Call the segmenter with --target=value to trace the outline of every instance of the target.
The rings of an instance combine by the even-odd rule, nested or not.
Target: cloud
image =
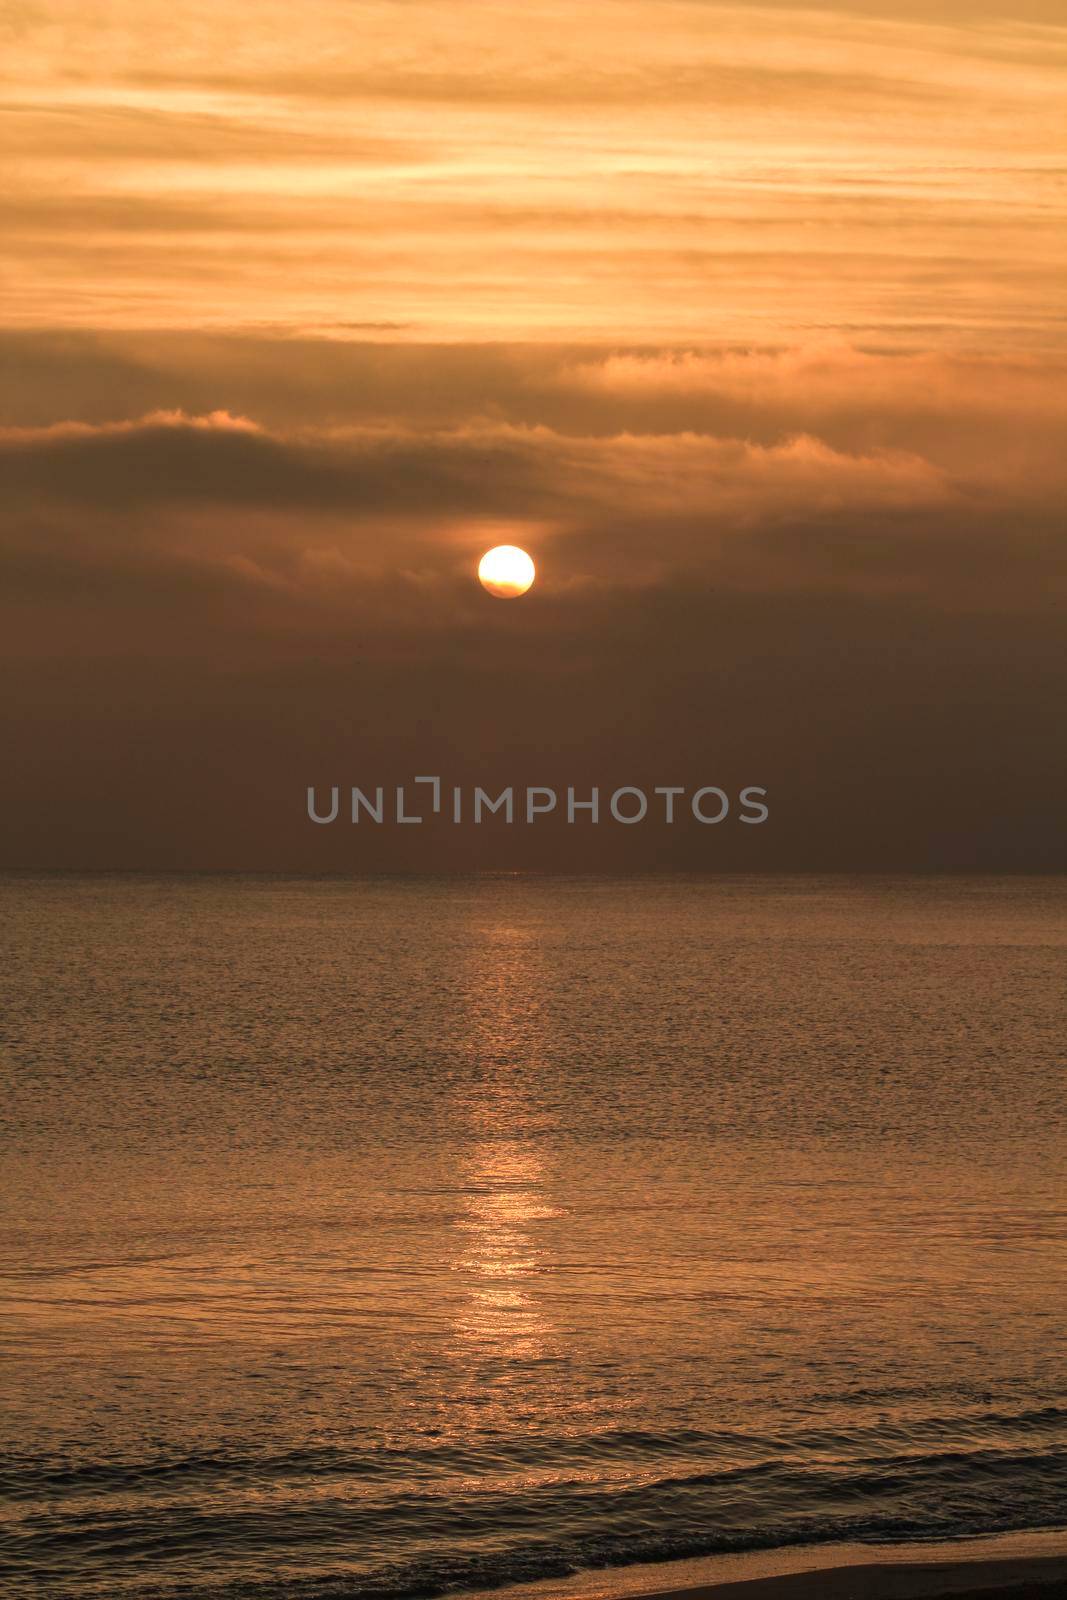
[[[152,434],[161,431],[227,433],[258,433],[262,430],[248,418],[233,415],[222,408],[204,415],[190,415],[179,409],[153,411],[140,418],[93,424],[75,420],[60,421],[41,427],[8,427],[0,430],[0,449],[15,457],[22,451],[46,450],[70,441],[104,441],[136,434]]]
[[[208,335],[93,335],[0,332],[0,425],[50,424],[58,415],[96,424],[175,408],[196,416],[222,409],[252,418],[281,440],[306,431],[309,438],[347,427],[410,436],[501,430],[590,439],[690,434],[774,448],[807,434],[843,457],[916,457],[959,485],[978,472],[1014,496],[1052,497],[1065,482],[1061,437],[1067,422],[1067,362],[1055,354],[976,354],[863,348],[838,338],[785,347],[584,345],[574,346],[388,343],[355,339]]]
[[[708,336],[792,340],[826,328],[950,346],[1062,347],[1063,206],[1055,128],[1067,34],[1014,16],[984,25],[954,0],[892,18],[865,4],[813,8],[612,0],[610,29],[596,8],[533,0],[519,13],[469,0],[450,4],[364,4],[356,44],[349,6],[319,0],[294,35],[290,8],[267,0],[157,8],[120,0],[88,0],[75,10],[49,3],[25,13],[2,69],[10,149],[2,222],[13,267],[8,316],[35,327],[337,327],[348,322],[402,324],[447,338],[623,336],[654,341]]]
[[[1009,499],[1049,498],[1067,487],[1067,473],[1058,440],[1067,424],[1067,363],[1058,358],[864,350],[835,339],[781,350],[680,350],[587,354],[561,366],[556,380],[562,389],[586,395],[606,417],[642,418],[647,427],[669,426],[680,421],[768,438],[784,428],[804,430],[850,453],[884,449],[922,457],[961,487],[995,483]]]
[[[697,431],[592,433],[485,418],[423,428],[391,422],[270,427],[224,408],[199,415],[174,407],[105,423],[68,422],[0,429],[0,555],[11,585],[52,592],[92,582],[97,593],[114,571],[120,597],[140,577],[159,600],[169,575],[188,604],[208,586],[248,586],[269,603],[274,625],[285,626],[285,606],[383,612],[403,631],[429,624],[437,632],[465,613],[471,563],[486,544],[504,539],[530,545],[542,568],[541,593],[564,610],[582,605],[591,593],[668,592],[674,587],[758,593],[906,595],[941,608],[1046,608],[1062,591],[1054,507],[1004,493],[998,502],[920,451],[880,445],[850,450],[810,432],[789,432],[769,442]],[[705,358],[661,355],[578,362],[566,357],[538,381],[616,395],[677,382],[778,389],[786,373],[808,394],[809,367],[800,357]]]
[[[353,514],[442,512],[454,516],[522,508],[565,515],[624,506],[661,514],[704,508],[750,522],[787,506],[805,510],[881,505],[926,505],[947,499],[949,490],[936,469],[917,457],[886,450],[850,456],[809,435],[796,435],[771,446],[691,432],[584,437],[559,434],[546,427],[485,423],[432,432],[395,427],[346,427],[272,434],[250,419],[219,410],[202,417],[169,410],[135,420],[95,425],[73,422],[0,431],[4,486],[8,495],[73,501],[82,506],[188,502],[342,510]]]
[[[856,347],[838,338],[773,350],[710,350],[697,348],[585,355],[562,368],[560,381],[601,396],[654,399],[683,397],[691,403],[710,398],[730,399],[754,407],[791,407],[793,412],[825,417],[848,407],[866,412],[928,416],[948,406],[985,417],[1023,407],[1029,412],[1067,417],[1067,396],[1064,392],[1067,363],[1053,359],[949,354],[928,350],[890,353]]]

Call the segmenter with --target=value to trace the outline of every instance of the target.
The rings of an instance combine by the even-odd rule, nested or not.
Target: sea
[[[1067,879],[930,877],[352,878],[14,875],[0,882],[3,1374],[0,1572],[7,1594],[66,1600],[323,1600],[464,1593],[638,1563],[838,1541],[913,1541],[1062,1526],[1067,1520],[1064,1063]]]

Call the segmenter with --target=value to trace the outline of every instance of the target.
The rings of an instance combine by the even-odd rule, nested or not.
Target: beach
[[[920,1542],[888,1546],[866,1546],[855,1543],[746,1552],[611,1572],[577,1574],[562,1584],[535,1583],[506,1591],[511,1600],[928,1600],[951,1595],[963,1600],[981,1600],[994,1595],[1022,1600],[1044,1600],[1067,1593],[1067,1529],[958,1541]]]
[[[669,1590],[648,1595],[647,1600],[932,1600],[941,1596],[955,1596],[959,1600],[981,1600],[998,1595],[1003,1600],[1046,1600],[1067,1594],[1067,1555],[1061,1558],[1019,1559],[1011,1562],[909,1563],[832,1568],[771,1578],[748,1580],[689,1590]]]

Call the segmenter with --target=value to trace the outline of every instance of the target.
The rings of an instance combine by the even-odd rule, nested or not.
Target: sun
[[[531,557],[521,548],[511,545],[501,545],[491,549],[482,556],[478,569],[479,580],[488,593],[499,598],[513,598],[526,593],[535,580],[536,570]]]

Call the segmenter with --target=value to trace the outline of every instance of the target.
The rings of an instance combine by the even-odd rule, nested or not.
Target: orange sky
[[[0,345],[0,663],[16,690],[0,708],[0,739],[12,769],[0,822],[0,865],[262,867],[597,865],[826,867],[1063,865],[1062,740],[1067,393],[1066,21],[1060,0],[839,0],[816,9],[692,0],[308,0],[30,0],[0,7],[3,143]],[[641,844],[521,835],[452,841],[446,861],[426,828],[368,858],[304,818],[305,785],[399,781],[422,771],[459,783],[770,784],[777,807],[758,844],[648,832]],[[529,548],[539,575],[528,597],[502,607],[476,584],[478,556],[498,542]]]
[[[995,8],[989,4],[734,6],[695,0],[526,0],[510,7],[479,0],[316,0],[298,10],[277,0],[197,0],[174,7],[157,0],[46,2],[3,7],[5,321],[18,326],[276,328],[423,338],[791,341],[834,332],[855,339],[943,345],[1062,346],[1067,246],[1063,169],[1067,28],[1056,0]]]

